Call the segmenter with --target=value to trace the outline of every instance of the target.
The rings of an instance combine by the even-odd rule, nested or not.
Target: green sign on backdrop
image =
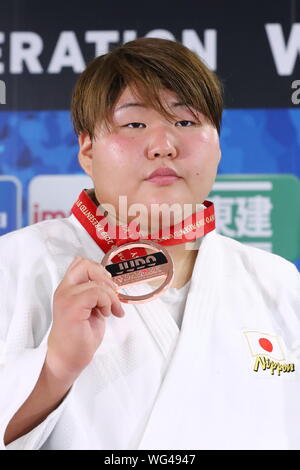
[[[300,256],[300,180],[293,175],[219,175],[208,198],[214,202],[216,214],[216,227],[218,232],[235,239],[243,243],[250,244],[277,254],[291,261],[296,261]]]

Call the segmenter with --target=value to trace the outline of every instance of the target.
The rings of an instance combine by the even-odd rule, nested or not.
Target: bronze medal
[[[132,242],[124,244],[120,246],[113,246],[104,256],[101,263],[112,276],[112,280],[121,288],[126,286],[145,282],[151,280],[165,278],[161,285],[152,292],[139,296],[130,296],[119,293],[119,300],[125,303],[142,303],[147,302],[156,298],[169,288],[174,278],[174,268],[172,259],[167,250],[167,249],[155,242],[147,240],[141,240],[138,242]],[[114,257],[124,250],[131,250],[137,248],[156,249],[157,251],[153,253],[131,259],[123,260],[119,262],[109,264]]]

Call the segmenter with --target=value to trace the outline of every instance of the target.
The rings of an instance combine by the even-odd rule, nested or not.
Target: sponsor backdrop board
[[[149,3],[132,1],[128,4],[117,0],[113,4],[94,0],[58,2],[58,0],[42,4],[35,0],[2,0],[0,20],[0,235],[25,225],[49,218],[66,216],[83,185],[90,188],[93,184],[81,171],[77,161],[77,141],[71,126],[69,111],[71,91],[78,75],[93,57],[107,52],[122,43],[137,37],[152,36],[178,40],[200,55],[210,68],[218,73],[225,87],[225,109],[221,136],[222,158],[217,181],[210,196],[216,203],[219,231],[239,240],[279,254],[294,262],[300,269],[300,202],[299,189],[300,167],[300,6],[298,1],[273,2],[268,0],[247,2],[233,1],[191,1],[184,5],[153,1]]]

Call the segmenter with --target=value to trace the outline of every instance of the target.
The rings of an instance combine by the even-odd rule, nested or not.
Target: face
[[[215,179],[221,155],[217,130],[201,113],[195,111],[201,123],[195,122],[194,116],[184,105],[180,105],[179,99],[175,93],[165,89],[161,91],[161,99],[165,107],[169,107],[176,118],[170,121],[154,109],[143,106],[142,102],[128,86],[123,92],[114,108],[113,118],[114,128],[109,132],[102,127],[96,130],[95,138],[92,142],[87,134],[81,134],[79,138],[79,160],[83,170],[93,179],[96,197],[102,205],[109,204],[115,207],[119,223],[124,223],[118,212],[120,196],[126,196],[128,209],[135,203],[143,204],[147,210],[147,215],[140,216],[141,227],[151,227],[151,204],[177,205],[173,207],[182,208],[186,203],[193,213],[209,194]],[[146,178],[157,168],[170,168],[177,173],[178,178],[151,181]],[[179,217],[179,212],[175,209],[172,223],[176,223],[184,217]],[[152,224],[154,231],[166,224],[160,217],[159,226]],[[127,223],[138,216],[138,212],[128,217]]]

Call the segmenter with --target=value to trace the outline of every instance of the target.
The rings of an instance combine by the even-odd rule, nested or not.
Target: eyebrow
[[[115,111],[120,111],[118,110],[125,109],[131,107],[141,107],[145,108],[150,107],[145,104],[146,103],[136,102],[127,102],[117,107]],[[182,106],[186,107],[186,104],[182,102],[175,102],[171,104],[171,107],[178,107]]]

